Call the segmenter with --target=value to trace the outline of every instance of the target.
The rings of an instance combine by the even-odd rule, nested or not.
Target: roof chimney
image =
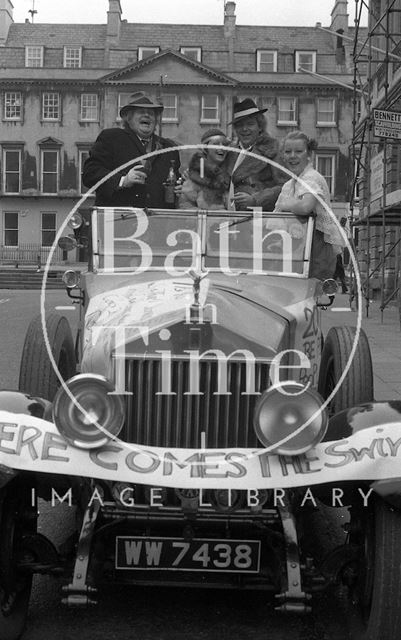
[[[236,6],[235,2],[231,1],[226,1],[224,7],[224,35],[226,38],[235,37],[235,25],[236,21],[235,10]]]
[[[231,1],[226,1],[224,7],[224,36],[227,40],[228,58],[228,68],[233,70],[234,66],[234,51],[235,29],[236,20],[235,11],[236,6],[235,2]]]
[[[0,0],[0,46],[5,44],[7,38],[10,25],[14,22],[13,17],[13,5],[11,0]]]
[[[107,13],[107,40],[109,38],[118,40],[120,36],[120,31],[122,10],[121,7],[120,0],[109,0],[109,10]]]
[[[334,8],[331,13],[331,23],[330,27],[333,31],[337,31],[342,28],[342,33],[348,33],[348,22],[349,16],[347,10],[347,0],[335,0]]]

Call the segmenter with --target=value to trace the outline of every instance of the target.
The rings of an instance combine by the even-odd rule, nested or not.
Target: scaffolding
[[[401,138],[401,77],[396,81],[397,70],[401,65],[401,0],[355,0],[355,35],[352,54],[354,71],[353,88],[353,137],[350,152],[353,177],[350,202],[351,225],[355,231],[357,253],[367,317],[369,313],[372,294],[375,290],[380,290],[380,306],[382,322],[385,308],[397,295],[400,300],[400,244],[401,196],[391,189],[395,182],[401,190],[401,181],[396,174],[401,174],[401,159],[399,142]],[[355,292],[355,274],[352,272],[350,292],[351,300]],[[389,119],[390,125],[380,127],[380,117]],[[360,24],[367,19],[367,28]],[[396,122],[400,119],[399,132]],[[355,215],[358,206],[360,215]]]

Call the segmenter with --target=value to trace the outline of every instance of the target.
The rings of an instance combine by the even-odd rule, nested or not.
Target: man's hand
[[[135,184],[144,184],[146,180],[147,175],[143,166],[141,165],[137,165],[129,170],[128,175],[124,176],[124,180],[122,181],[121,186],[126,188],[130,187]]]
[[[245,210],[254,206],[255,206],[255,200],[253,195],[245,192],[237,192],[234,196],[234,200],[235,206],[237,210]]]

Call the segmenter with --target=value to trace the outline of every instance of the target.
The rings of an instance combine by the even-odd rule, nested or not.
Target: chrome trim
[[[255,388],[258,392],[254,395],[240,395],[246,388],[246,363],[242,361],[228,361],[227,366],[228,389],[232,395],[223,395],[213,394],[217,389],[217,374],[218,362],[214,359],[206,359],[200,362],[200,387],[201,395],[185,395],[189,373],[189,360],[177,358],[171,360],[172,374],[172,390],[177,395],[155,395],[161,388],[161,371],[160,360],[156,358],[141,358],[129,357],[126,361],[126,373],[127,391],[133,391],[133,395],[126,397],[126,425],[121,436],[129,442],[151,446],[165,446],[182,448],[201,447],[201,433],[205,433],[205,447],[260,447],[253,428],[253,419],[254,407],[262,391],[269,386],[269,364],[264,361],[256,362]]]

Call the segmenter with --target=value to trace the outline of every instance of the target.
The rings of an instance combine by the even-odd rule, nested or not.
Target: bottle
[[[176,198],[175,197],[176,176],[175,165],[175,160],[171,160],[169,169],[167,177],[164,183],[165,197],[165,202],[170,208],[174,208]]]

